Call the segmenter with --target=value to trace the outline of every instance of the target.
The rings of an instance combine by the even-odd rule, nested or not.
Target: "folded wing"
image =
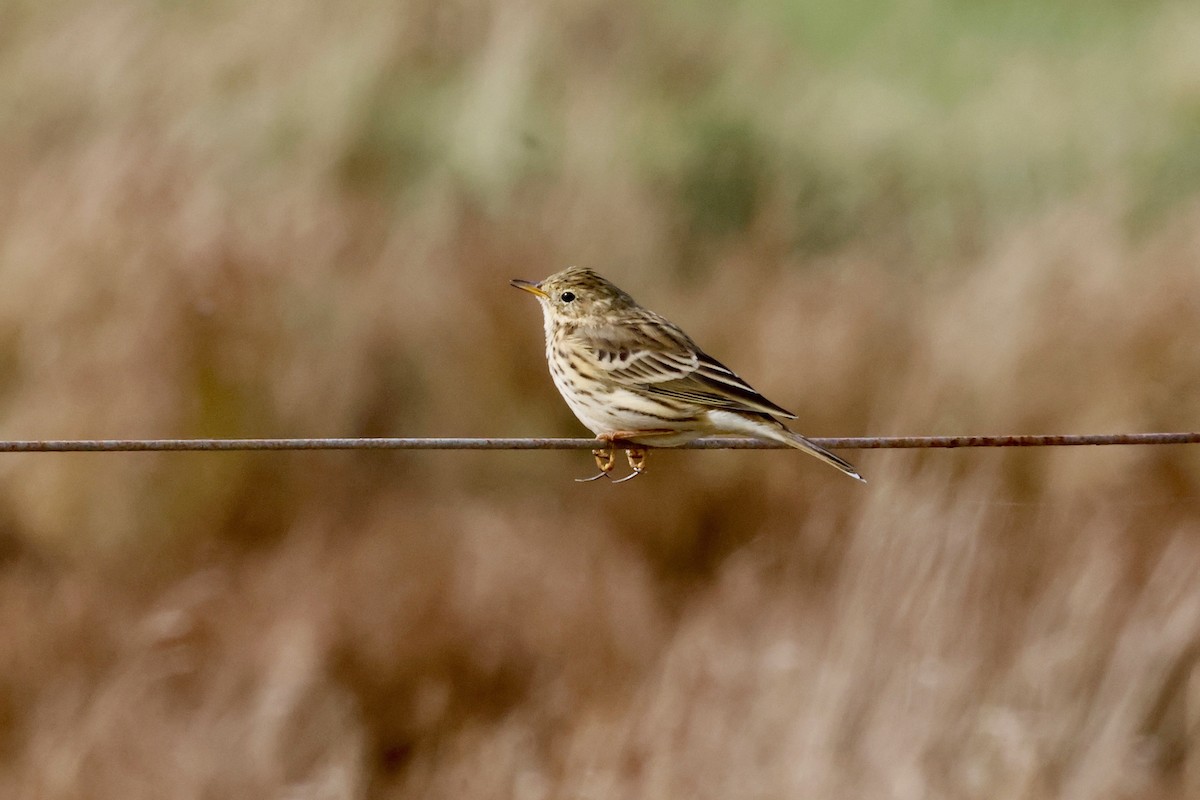
[[[762,413],[790,419],[796,416],[766,399],[731,370],[699,349],[681,329],[657,315],[649,315],[637,325],[575,331],[570,338],[590,356],[591,365],[611,382],[657,395],[685,400],[722,409]]]

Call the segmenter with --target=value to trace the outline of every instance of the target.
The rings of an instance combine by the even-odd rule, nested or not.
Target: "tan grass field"
[[[867,3],[533,2],[168,3],[144,0],[10,0],[0,6],[0,438],[211,436],[582,436],[545,373],[537,305],[506,282],[588,264],[683,326],[707,349],[798,416],[810,436],[1122,432],[1200,429],[1200,10],[1189,2],[973,4],[942,0],[887,11]],[[0,798],[1180,798],[1200,796],[1200,449],[1165,447],[845,453],[871,480],[865,487],[792,452],[655,452],[648,475],[623,486],[573,483],[592,469],[585,452],[0,455]]]

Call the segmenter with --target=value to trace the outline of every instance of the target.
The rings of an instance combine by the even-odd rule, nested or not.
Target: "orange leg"
[[[677,432],[669,429],[653,429],[633,431],[617,431],[598,435],[597,439],[605,443],[607,447],[592,451],[600,472],[596,475],[586,479],[575,479],[579,482],[590,482],[606,476],[611,480],[611,472],[615,463],[614,449],[618,447],[625,449],[632,472],[628,476],[613,481],[613,483],[620,483],[633,479],[644,472],[647,455],[647,448],[633,443],[630,439],[672,434]]]
[[[631,444],[631,446],[626,447],[626,453],[632,472],[623,478],[613,481],[613,483],[622,483],[630,480],[642,474],[644,470],[648,453],[647,448]]]
[[[615,464],[615,456],[613,448],[610,443],[608,446],[602,449],[593,450],[592,452],[599,470],[599,473],[589,478],[583,479],[574,479],[578,482],[590,482],[605,477],[611,479],[611,472]]]

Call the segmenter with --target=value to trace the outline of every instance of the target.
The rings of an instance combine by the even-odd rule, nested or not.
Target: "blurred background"
[[[1183,0],[828,2],[354,0],[334,3],[5,0],[0,6],[0,437],[583,436],[546,374],[537,304],[506,282],[589,265],[680,325],[818,436],[1194,431],[1200,403],[1200,6]],[[655,453],[647,476],[620,487],[572,482],[593,472],[585,451],[0,455],[0,796],[51,798],[764,797],[1163,798],[1200,796],[1200,449],[1169,447],[845,453],[871,481],[864,487],[792,451]]]

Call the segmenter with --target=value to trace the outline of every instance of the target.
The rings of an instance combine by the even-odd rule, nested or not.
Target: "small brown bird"
[[[795,419],[795,415],[766,399],[732,371],[702,351],[679,327],[656,313],[638,305],[632,297],[590,269],[572,267],[536,283],[515,278],[510,285],[536,295],[544,315],[547,357],[552,379],[571,410],[606,446],[593,452],[601,473],[585,481],[609,476],[614,464],[613,445],[626,449],[632,473],[616,483],[636,477],[645,470],[646,446],[677,446],[704,435],[739,434],[778,442],[806,452],[865,483],[864,479],[850,463],[786,428],[777,418]]]

